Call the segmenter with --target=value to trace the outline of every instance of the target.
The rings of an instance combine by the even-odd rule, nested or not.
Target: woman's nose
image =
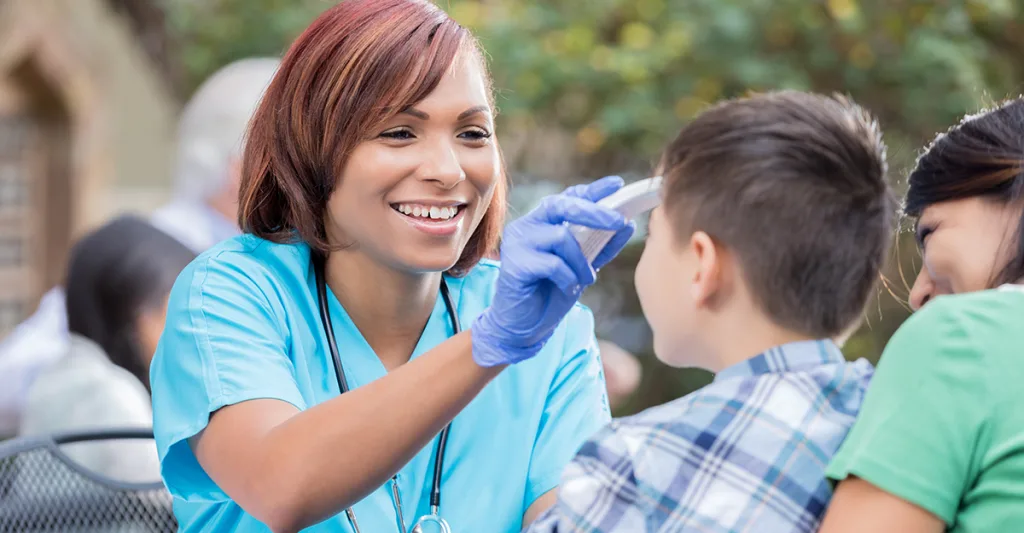
[[[420,180],[433,182],[446,189],[452,188],[467,178],[460,160],[454,146],[443,144],[432,148],[420,168],[419,174]]]
[[[911,289],[909,297],[909,304],[914,311],[918,310],[930,300],[934,295],[934,284],[929,275],[926,268],[922,267]]]

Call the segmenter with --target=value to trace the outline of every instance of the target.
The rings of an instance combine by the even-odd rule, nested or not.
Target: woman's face
[[[923,257],[923,263],[910,293],[910,304],[916,311],[934,296],[983,290],[989,287],[993,279],[1016,252],[1013,238],[1019,225],[1021,207],[998,203],[978,197],[942,202],[925,208],[917,222],[916,238]]]
[[[328,237],[332,244],[348,246],[342,253],[361,254],[375,263],[410,272],[434,272],[447,270],[455,264],[486,211],[501,174],[499,152],[494,135],[493,115],[480,61],[468,54],[457,58],[434,91],[423,100],[391,119],[355,148],[347,162],[337,187],[329,200],[326,221]]]

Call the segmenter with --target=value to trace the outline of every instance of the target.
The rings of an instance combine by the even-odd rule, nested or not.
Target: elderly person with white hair
[[[172,200],[151,215],[152,224],[198,253],[215,244],[240,233],[236,221],[237,197],[243,139],[250,118],[279,64],[279,60],[272,58],[250,58],[237,61],[221,69],[203,83],[185,107],[179,120],[177,153]],[[0,435],[16,434],[28,389],[42,369],[60,360],[70,348],[63,288],[57,286],[44,295],[36,312],[0,342]]]
[[[198,253],[221,241],[239,234],[236,220],[242,141],[250,117],[279,63],[278,59],[255,58],[237,61],[218,71],[200,87],[184,110],[179,122],[177,164],[174,176],[174,201],[154,212],[151,222]]]

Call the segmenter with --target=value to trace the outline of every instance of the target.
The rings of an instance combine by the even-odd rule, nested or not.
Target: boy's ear
[[[702,230],[692,233],[689,245],[696,260],[696,265],[691,282],[691,296],[695,305],[699,308],[708,307],[721,288],[723,260],[722,252],[710,236]]]

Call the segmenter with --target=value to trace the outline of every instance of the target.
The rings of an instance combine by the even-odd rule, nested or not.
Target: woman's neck
[[[389,372],[410,359],[435,305],[442,275],[440,272],[424,273],[413,273],[403,272],[375,263],[361,253],[341,251],[331,252],[325,267],[326,282],[353,322]]]

